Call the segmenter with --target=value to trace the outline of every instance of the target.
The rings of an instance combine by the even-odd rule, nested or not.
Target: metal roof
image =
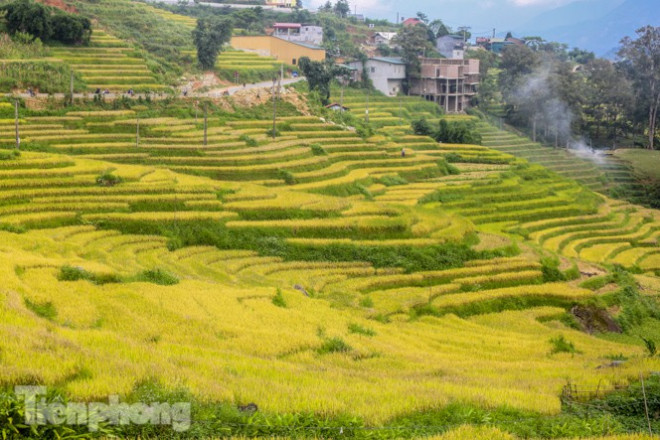
[[[303,26],[299,23],[275,23],[273,26],[273,28],[299,28]]]
[[[368,60],[370,60],[387,63],[391,64],[404,65],[405,65],[405,63],[401,58],[385,57],[373,57]]]

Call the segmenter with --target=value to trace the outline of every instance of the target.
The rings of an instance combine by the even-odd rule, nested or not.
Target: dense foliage
[[[88,44],[91,34],[91,22],[88,18],[43,5],[32,0],[16,0],[0,7],[0,11],[5,11],[6,27],[10,34],[23,33],[29,34],[35,39],[43,41],[56,41],[68,44]]]
[[[233,24],[232,19],[216,17],[198,19],[197,25],[193,33],[193,38],[197,51],[198,60],[202,68],[207,69],[212,69],[215,65],[218,55],[224,44],[228,42],[231,37],[233,28]]]

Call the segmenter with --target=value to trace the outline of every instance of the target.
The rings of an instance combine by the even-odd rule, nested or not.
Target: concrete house
[[[371,80],[375,88],[387,96],[396,96],[402,89],[402,83],[405,78],[405,64],[401,58],[395,58],[375,57],[369,59],[364,66],[358,61],[349,63],[350,66],[355,68],[361,73],[365,67],[368,76]]]
[[[429,101],[435,102],[448,113],[461,113],[470,105],[470,101],[477,92],[479,81],[479,59],[430,59],[426,58],[422,60],[421,73],[421,78],[412,80],[410,94],[420,96]]]
[[[323,41],[323,27],[296,23],[275,23],[273,27],[274,31],[273,36],[292,42],[309,44],[317,46],[321,45]]]
[[[392,39],[398,34],[395,32],[376,32],[372,38],[372,44],[377,46],[382,44],[387,46],[392,47]]]
[[[294,8],[298,5],[297,4],[296,0],[266,0],[266,5],[271,6],[273,6],[283,8]]]

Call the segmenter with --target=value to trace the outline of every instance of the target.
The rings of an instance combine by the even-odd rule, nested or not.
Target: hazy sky
[[[418,10],[424,12],[432,19],[439,18],[453,28],[463,25],[471,26],[474,36],[491,34],[495,27],[497,34],[504,34],[509,30],[514,29],[543,11],[557,7],[578,0],[348,0],[353,10],[357,5],[357,13],[366,13],[369,17],[380,18],[386,18],[395,21],[398,13],[403,17],[415,16]],[[305,5],[310,8],[315,9],[326,0],[306,0]]]

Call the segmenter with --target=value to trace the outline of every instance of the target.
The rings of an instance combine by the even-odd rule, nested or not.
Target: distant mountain
[[[578,24],[587,21],[592,21],[602,18],[615,8],[623,3],[626,0],[581,0],[544,12],[535,17],[520,27],[521,36],[528,36],[537,35],[541,32],[553,29]]]
[[[572,18],[561,11],[548,12],[553,20],[560,20],[563,15],[566,20],[562,26],[548,27],[544,26],[544,14],[540,15],[536,26],[537,34],[550,41],[556,41],[566,43],[571,47],[577,47],[595,52],[598,56],[607,56],[612,57],[615,53],[621,39],[625,36],[633,36],[636,29],[646,25],[660,26],[660,10],[657,0],[626,0],[622,2],[617,0],[594,0],[574,3],[568,6],[575,6]],[[585,7],[591,7],[590,12],[586,13],[575,13]],[[565,7],[560,9],[571,10],[571,8]],[[583,21],[575,21],[581,17]]]

